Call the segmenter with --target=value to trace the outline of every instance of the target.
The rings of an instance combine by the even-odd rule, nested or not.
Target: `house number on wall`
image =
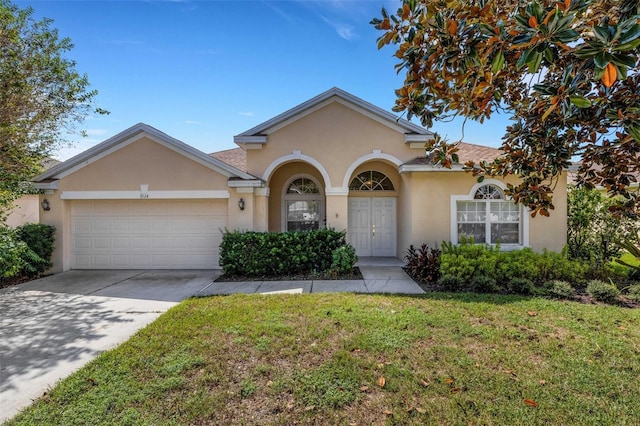
[[[144,184],[141,184],[140,187],[140,199],[147,199],[149,198],[148,189],[148,185]]]

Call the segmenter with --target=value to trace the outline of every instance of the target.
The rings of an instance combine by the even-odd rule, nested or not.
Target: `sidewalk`
[[[198,292],[195,296],[225,295],[241,293],[246,294],[272,294],[285,293],[289,294],[339,292],[391,294],[424,294],[422,288],[413,281],[401,268],[402,264],[397,258],[364,258],[357,263],[364,279],[358,280],[321,280],[299,281],[255,281],[233,282],[214,282]]]

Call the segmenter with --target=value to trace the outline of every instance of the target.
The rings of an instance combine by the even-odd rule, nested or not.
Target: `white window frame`
[[[479,201],[474,198],[477,191],[480,187],[488,185],[494,185],[504,192],[507,187],[503,182],[495,179],[485,179],[482,183],[475,183],[467,195],[452,195],[450,207],[450,235],[452,243],[457,244],[458,238],[457,205],[459,201]],[[520,242],[517,244],[508,244],[500,243],[500,248],[505,251],[510,250],[517,250],[525,247],[529,247],[529,209],[519,204],[520,224],[520,234],[519,238]],[[480,244],[496,245],[485,242],[476,242]],[[490,239],[490,232],[485,235]],[[510,199],[505,196],[504,200],[509,201]]]
[[[281,215],[281,226],[282,232],[287,232],[287,201],[319,201],[320,216],[319,219],[319,229],[325,228],[325,196],[323,188],[318,180],[309,174],[302,173],[291,176],[286,182],[282,190]],[[319,191],[319,194],[291,194],[287,193],[288,189],[293,182],[301,178],[308,179],[315,183]]]

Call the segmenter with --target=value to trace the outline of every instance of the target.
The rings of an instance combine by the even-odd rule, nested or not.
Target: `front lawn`
[[[511,296],[438,293],[419,297],[378,296],[343,294],[276,295],[270,296],[245,295],[191,299],[177,306],[118,348],[108,352],[57,386],[9,424],[149,424],[256,424],[345,424],[554,424],[573,425],[637,424],[640,414],[640,310]]]

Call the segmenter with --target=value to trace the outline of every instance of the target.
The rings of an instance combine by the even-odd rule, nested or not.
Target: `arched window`
[[[394,191],[394,186],[389,177],[382,173],[377,171],[369,170],[371,171],[366,171],[359,174],[353,178],[349,186],[349,190],[354,191]]]
[[[477,243],[499,244],[521,244],[521,208],[511,200],[507,200],[501,188],[493,184],[486,184],[478,188],[473,195],[473,199],[463,199],[456,202],[457,243],[463,238],[472,239]]]
[[[317,182],[311,178],[306,176],[302,177],[295,177],[289,183],[283,196],[283,227],[285,231],[302,231],[319,229],[323,214],[323,197]]]

